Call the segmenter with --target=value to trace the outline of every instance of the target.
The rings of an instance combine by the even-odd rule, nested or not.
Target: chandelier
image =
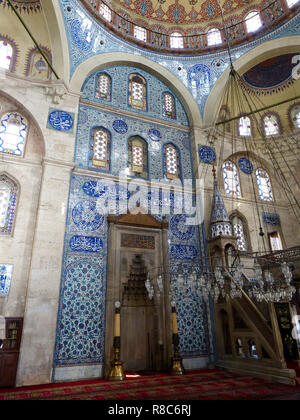
[[[233,299],[242,298],[245,293],[250,299],[259,302],[274,302],[291,301],[296,292],[296,288],[292,284],[293,277],[292,268],[287,262],[276,263],[280,265],[280,269],[275,276],[271,270],[263,270],[257,259],[255,259],[252,268],[246,268],[240,263],[228,270],[218,265],[214,270],[208,270],[200,272],[199,267],[195,268],[192,264],[180,264],[175,274],[160,268],[153,269],[148,272],[145,284],[150,301],[155,297],[159,300],[163,292],[163,287],[164,281],[170,281],[170,287],[169,295],[172,308],[176,306],[178,296],[186,297],[193,296],[197,296],[206,300],[212,299],[216,303],[221,299]],[[245,273],[249,274],[249,270],[253,270],[253,277],[249,278]],[[150,273],[157,271],[154,275]]]

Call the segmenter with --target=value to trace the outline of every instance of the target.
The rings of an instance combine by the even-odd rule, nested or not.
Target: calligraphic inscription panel
[[[48,117],[47,128],[52,129],[63,132],[72,133],[73,133],[74,129],[74,123],[75,115],[74,113],[70,113],[52,108],[50,108]]]
[[[155,250],[155,237],[149,236],[131,234],[123,233],[121,235],[121,246],[124,247]]]

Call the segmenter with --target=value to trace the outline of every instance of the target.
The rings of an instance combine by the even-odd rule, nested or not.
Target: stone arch
[[[252,252],[251,239],[249,224],[247,219],[243,213],[241,213],[237,208],[230,213],[229,214],[229,219],[231,222],[232,224],[232,220],[236,217],[239,218],[242,222],[243,223],[244,233],[246,237],[248,249],[248,252]]]
[[[295,54],[299,54],[300,36],[288,36],[268,41],[263,43],[257,47],[239,57],[234,63],[235,70],[240,74],[242,74],[261,62],[267,60],[276,56],[295,52]],[[217,116],[216,114],[219,109],[220,104],[216,104],[216,97],[221,101],[223,97],[223,93],[230,73],[230,68],[228,67],[219,78],[211,91],[206,103],[203,121],[205,126],[210,126],[215,121]]]
[[[68,49],[69,51],[68,43],[65,26],[63,18],[58,1],[40,0],[42,5],[42,9],[48,26],[48,30],[51,44],[52,61],[53,67],[60,79],[64,80],[66,84],[68,84],[70,71],[70,63]]]
[[[159,79],[169,87],[181,101],[186,111],[190,121],[190,126],[201,126],[202,122],[202,119],[199,107],[189,90],[184,85],[174,74],[159,64],[151,60],[141,56],[127,53],[104,53],[106,54],[96,55],[88,59],[79,65],[74,73],[70,83],[70,90],[76,92],[80,92],[84,81],[92,74],[99,70],[103,70],[108,67],[118,65],[118,66],[127,65],[136,67],[145,70]]]

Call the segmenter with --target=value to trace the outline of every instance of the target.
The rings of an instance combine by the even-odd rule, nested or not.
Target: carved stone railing
[[[211,51],[220,50],[227,48],[227,44],[226,40],[228,39],[232,47],[247,41],[252,41],[263,34],[269,32],[280,25],[286,20],[297,14],[300,9],[300,4],[295,5],[289,9],[285,0],[272,0],[265,6],[259,10],[259,5],[252,8],[259,11],[262,23],[261,29],[254,33],[248,34],[246,26],[246,19],[234,23],[230,18],[225,22],[226,30],[220,26],[220,22],[209,22],[210,27],[214,26],[220,30],[222,39],[222,44],[216,45],[208,45],[207,32],[200,33],[201,29],[195,29],[193,33],[190,32],[192,26],[189,26],[189,33],[184,33],[184,29],[182,29],[183,48],[171,48],[170,44],[171,32],[168,34],[168,29],[163,33],[151,29],[151,27],[142,27],[146,30],[145,42],[134,37],[134,27],[137,26],[141,27],[141,25],[129,20],[125,11],[123,16],[114,10],[108,5],[100,0],[82,0],[82,2],[91,14],[107,28],[119,36],[128,41],[136,44],[140,47],[156,51],[178,55],[206,53]],[[99,11],[101,3],[105,5],[109,11],[109,19],[102,16]]]

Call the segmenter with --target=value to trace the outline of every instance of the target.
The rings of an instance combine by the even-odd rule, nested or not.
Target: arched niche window
[[[164,93],[163,94],[163,112],[164,116],[171,117],[169,118],[176,119],[175,100],[173,95],[167,92],[166,92]]]
[[[223,169],[224,185],[226,194],[237,197],[241,197],[241,190],[239,176],[238,171],[236,166],[233,162],[229,161],[226,161],[223,165]]]
[[[20,114],[16,112],[9,112],[11,113],[6,113],[1,117],[0,124],[0,152],[12,154],[18,156],[23,156],[26,141],[28,126],[27,120]]]
[[[230,219],[231,222],[233,227],[234,236],[236,237],[238,250],[241,251],[245,252],[249,251],[248,226],[247,228],[247,226],[246,221],[242,219],[239,215],[233,215]]]
[[[219,29],[215,28],[211,29],[207,32],[207,42],[208,46],[216,46],[222,44],[222,37],[221,32]]]
[[[239,120],[239,135],[245,137],[250,137],[252,134],[251,120],[250,118],[246,116],[242,116]]]
[[[139,40],[142,41],[146,42],[147,40],[147,30],[143,27],[142,27],[135,25],[134,28],[134,37]]]
[[[262,26],[262,21],[260,15],[261,14],[257,11],[251,11],[246,17],[245,19],[246,27],[248,33],[253,33],[259,30]]]
[[[176,49],[184,48],[184,42],[182,34],[178,32],[172,32],[170,36],[170,47]]]
[[[268,114],[263,117],[263,126],[264,132],[266,136],[275,136],[279,134],[280,134],[280,126],[278,118],[275,114]]]
[[[100,73],[97,77],[96,82],[96,97],[102,99],[110,101],[111,97],[111,78],[108,74],[104,73]]]
[[[148,179],[148,145],[145,140],[138,136],[134,136],[128,139],[128,163],[129,173],[131,176],[135,176]]]
[[[91,142],[90,146],[91,154],[90,158],[92,165],[100,169],[105,170],[109,170],[110,166],[110,155],[111,137],[109,131],[102,127],[97,127],[92,130]]]
[[[177,148],[172,144],[166,144],[164,147],[164,174],[166,178],[172,180],[179,179],[181,175],[180,172],[180,161],[179,152]]]
[[[300,129],[300,104],[296,104],[298,105],[293,106],[290,112],[290,118],[294,129]]]
[[[8,40],[2,39],[0,37],[0,67],[1,69],[13,71],[13,56],[15,52],[14,49],[13,45]]]
[[[12,232],[14,223],[16,206],[18,190],[17,184],[12,180],[2,173],[0,176],[0,235],[10,235]]]
[[[131,74],[129,77],[129,105],[134,108],[144,110],[148,109],[147,108],[147,97],[146,80],[141,76],[137,74]]]
[[[272,188],[270,178],[267,172],[263,169],[257,169],[256,173],[256,177],[257,181],[259,195],[261,200],[264,201],[272,201],[274,200]]]

